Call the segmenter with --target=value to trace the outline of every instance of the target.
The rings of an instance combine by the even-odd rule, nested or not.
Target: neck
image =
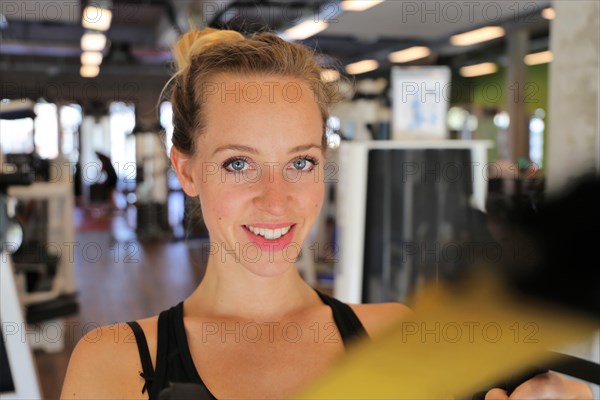
[[[255,274],[240,264],[226,264],[220,263],[214,258],[209,258],[206,273],[201,283],[188,300],[191,311],[200,315],[220,316],[249,319],[279,318],[299,311],[306,307],[320,302],[316,293],[301,277],[293,264],[285,271],[272,276],[262,276]]]

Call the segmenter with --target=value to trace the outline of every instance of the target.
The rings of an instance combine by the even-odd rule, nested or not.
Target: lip
[[[241,227],[247,235],[251,243],[253,243],[259,248],[264,251],[274,251],[283,250],[291,244],[294,235],[296,224],[291,223],[289,224],[255,224],[257,225],[250,224],[251,226],[256,227],[270,229],[278,229],[284,227],[291,226],[290,230],[284,235],[277,239],[271,240],[255,234],[250,231],[244,226]]]
[[[295,225],[295,224],[291,222],[286,222],[288,223],[255,223],[247,224],[244,226],[250,226],[258,228],[272,229],[276,229],[288,227]]]

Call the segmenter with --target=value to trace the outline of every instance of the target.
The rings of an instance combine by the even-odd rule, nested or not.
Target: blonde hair
[[[258,33],[247,39],[236,31],[207,29],[201,30],[193,30],[181,36],[174,49],[174,53],[177,70],[171,81],[172,85],[170,99],[173,109],[173,121],[174,129],[172,143],[179,151],[189,154],[195,153],[195,137],[202,132],[205,125],[204,103],[206,83],[212,76],[222,73],[231,73],[249,76],[256,75],[273,75],[291,77],[304,81],[314,92],[314,98],[320,109],[323,125],[322,146],[326,145],[325,127],[329,112],[329,105],[339,98],[338,92],[334,83],[324,82],[321,78],[322,69],[315,61],[313,51],[301,45],[287,42],[271,33]]]

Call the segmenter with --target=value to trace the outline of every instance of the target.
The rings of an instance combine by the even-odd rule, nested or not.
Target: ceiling
[[[505,50],[505,38],[466,48],[451,46],[448,41],[451,35],[487,25],[501,25],[508,29],[525,28],[530,32],[531,50],[545,50],[548,46],[549,22],[540,17],[540,11],[551,3],[545,0],[477,1],[418,1],[388,0],[363,12],[343,12],[337,0],[254,1],[230,0],[113,0],[113,22],[107,34],[109,41],[98,78],[86,79],[79,77],[80,38],[84,31],[81,25],[82,11],[86,4],[86,0],[21,1],[0,1],[0,72],[3,82],[0,86],[0,98],[43,97],[53,101],[78,101],[135,100],[157,95],[169,76],[170,48],[179,34],[194,26],[228,27],[247,33],[268,29],[281,32],[294,24],[309,18],[329,22],[326,30],[303,42],[324,54],[323,63],[339,66],[370,57],[382,62],[380,69],[365,76],[388,76],[390,65],[386,58],[389,52],[420,44],[429,46],[433,51],[433,55],[414,64],[445,64],[454,68],[481,60],[501,62]]]

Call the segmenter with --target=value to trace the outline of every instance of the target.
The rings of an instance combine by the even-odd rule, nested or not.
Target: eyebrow
[[[213,156],[219,152],[228,150],[239,151],[245,152],[253,154],[259,154],[258,150],[252,147],[241,145],[237,145],[231,144],[233,145],[226,145],[218,147],[213,153]]]
[[[239,151],[250,153],[256,155],[260,153],[257,149],[249,146],[232,144],[230,145],[226,145],[218,147],[213,153],[213,156],[219,152],[228,150]],[[306,144],[304,145],[300,145],[293,148],[288,152],[288,154],[305,151],[312,149],[312,148],[321,149],[322,145],[310,144]]]

